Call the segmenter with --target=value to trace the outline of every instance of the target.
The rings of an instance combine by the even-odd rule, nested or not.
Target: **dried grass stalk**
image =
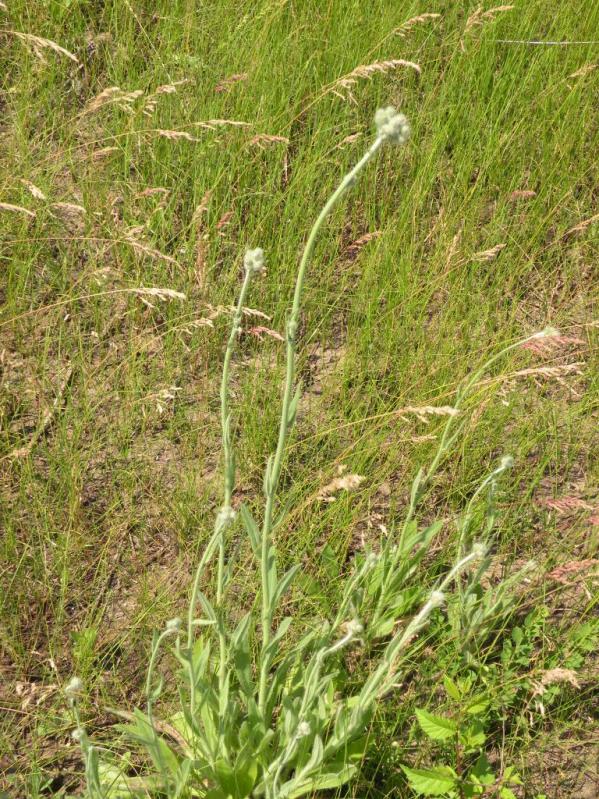
[[[192,142],[197,142],[200,140],[196,137],[193,137],[190,133],[186,131],[170,130],[159,129],[156,131],[159,136],[172,140],[186,140]]]
[[[119,152],[119,148],[115,146],[109,146],[96,150],[92,151],[89,156],[93,162],[99,162],[104,160],[114,154]]]
[[[534,339],[524,343],[521,347],[537,355],[543,356],[554,353],[557,350],[572,347],[577,347],[587,344],[584,340],[576,336],[557,335],[539,339]]]
[[[281,143],[288,144],[289,140],[287,137],[279,135],[261,134],[256,134],[249,142],[250,145],[257,146],[262,149],[266,149],[266,147],[274,144]]]
[[[568,76],[569,78],[573,78],[584,77],[593,71],[598,68],[599,64],[586,64]]]
[[[24,207],[10,203],[0,202],[0,211],[5,211],[15,213],[20,213],[32,218],[36,217],[34,212]]]
[[[256,337],[261,340],[263,340],[265,336],[273,338],[278,341],[285,341],[284,337],[278,332],[274,330],[264,326],[256,326],[248,329],[247,333]]]
[[[365,480],[364,476],[356,474],[345,474],[347,467],[341,464],[338,468],[339,476],[332,480],[320,489],[317,496],[318,500],[330,503],[336,500],[335,494],[343,491],[348,492],[356,490]]]
[[[363,235],[351,243],[346,250],[347,254],[351,260],[354,260],[365,245],[374,239],[379,237],[381,235],[381,231],[373,231]]]
[[[522,200],[528,200],[533,198],[537,196],[537,193],[533,190],[515,190],[509,195],[508,200],[510,202],[516,202]]]
[[[506,243],[500,243],[491,248],[487,250],[476,253],[472,256],[472,261],[482,262],[486,262],[495,260],[501,251],[506,247]]]
[[[50,426],[61,404],[64,393],[72,378],[73,374],[73,369],[69,367],[60,385],[56,396],[51,406],[44,412],[36,429],[29,441],[24,446],[14,450],[6,456],[8,459],[13,460],[19,459],[29,455],[32,450],[40,439],[46,432]]]
[[[215,93],[221,93],[230,91],[233,86],[238,82],[247,80],[249,74],[245,73],[237,73],[223,79],[215,86]]]
[[[394,34],[402,38],[406,38],[407,34],[415,27],[431,20],[440,18],[442,14],[427,12],[411,18],[394,30]]]
[[[177,266],[179,265],[176,259],[142,242],[130,235],[128,235],[122,240],[131,246],[134,250],[155,260],[162,260]]]
[[[459,414],[459,410],[450,406],[423,406],[419,407],[407,406],[406,407],[399,409],[394,413],[405,421],[405,414],[409,414],[416,415],[421,422],[428,422],[430,416],[447,416],[454,417]]]
[[[73,61],[74,63],[79,64],[79,61],[75,55],[52,40],[37,36],[32,34],[16,31],[9,30],[3,32],[14,36],[31,47],[36,57],[45,63],[43,51],[50,50],[66,57]]]
[[[132,113],[135,102],[144,94],[143,90],[137,90],[128,92],[117,86],[113,86],[105,89],[90,101],[81,112],[79,116],[81,117],[98,112],[101,109],[108,105],[115,105],[121,110],[127,113]]]
[[[30,181],[26,179],[20,179],[20,181],[31,194],[34,198],[43,201],[47,200],[46,195],[34,184]]]
[[[205,229],[204,220],[212,194],[211,190],[207,190],[203,196],[192,217],[192,225],[195,229],[196,234],[195,249],[195,259],[194,272],[197,285],[200,289],[204,288],[206,280],[207,256],[209,238]]]
[[[139,287],[126,290],[141,297],[154,297],[161,301],[165,301],[178,300],[185,301],[187,298],[186,294],[172,289],[160,287]]]
[[[598,213],[583,221],[566,231],[563,235],[564,238],[568,237],[576,233],[585,231],[588,228],[595,223],[599,222],[599,213]]]
[[[482,6],[480,6],[468,17],[460,45],[463,52],[465,48],[464,40],[466,35],[470,33],[475,28],[483,26],[485,23],[494,21],[499,14],[512,10],[515,7],[512,5],[502,5],[483,11]]]
[[[368,80],[377,74],[387,74],[401,67],[408,67],[421,75],[421,67],[416,63],[402,59],[393,59],[391,60],[383,60],[363,65],[358,66],[351,72],[343,76],[330,85],[325,93],[332,93],[340,97],[345,100],[356,102],[355,98],[352,93],[352,88],[361,80]]]
[[[578,497],[570,496],[565,496],[558,498],[543,498],[538,500],[538,505],[554,510],[561,514],[571,511],[582,510],[594,510],[594,506]]]

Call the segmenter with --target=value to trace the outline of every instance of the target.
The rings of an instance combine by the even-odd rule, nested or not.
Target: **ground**
[[[512,352],[479,382],[466,427],[425,502],[424,519],[447,519],[440,552],[452,546],[452,524],[480,480],[507,453],[516,464],[502,484],[494,543],[495,578],[533,558],[535,573],[515,617],[531,646],[512,669],[524,687],[491,740],[497,757],[510,758],[525,777],[525,796],[593,797],[597,781],[596,668],[597,531],[599,527],[597,406],[598,54],[599,5],[533,0],[497,7],[469,2],[394,3],[197,0],[57,0],[37,4],[0,1],[0,502],[2,513],[0,624],[0,785],[15,797],[63,796],[79,790],[81,766],[61,688],[74,672],[86,682],[86,724],[101,734],[113,720],[105,708],[138,703],[151,633],[180,611],[219,501],[218,377],[245,247],[264,247],[269,273],[253,286],[232,376],[240,474],[234,502],[259,500],[262,468],[275,440],[284,353],[281,338],[301,245],[324,200],[372,139],[375,108],[392,103],[409,117],[413,134],[407,147],[386,150],[327,222],[307,283],[300,356],[304,395],[285,467],[283,494],[293,505],[277,542],[286,562],[301,560],[316,579],[325,572],[325,551],[344,562],[401,521],[412,477],[430,456],[459,381],[502,346],[551,324],[561,335]],[[442,648],[411,668],[406,695],[380,721],[395,744],[393,757],[383,748],[355,795],[410,797],[398,762],[427,763],[427,749],[414,743],[413,706],[443,701],[438,688],[448,662]],[[257,583],[248,547],[239,549],[238,602],[251,603]],[[543,705],[534,687],[545,673],[560,666],[576,673],[576,685],[560,683]],[[319,598],[294,591],[297,614],[335,601],[336,580],[324,580]],[[342,475],[360,475],[352,489],[324,502],[323,488]]]

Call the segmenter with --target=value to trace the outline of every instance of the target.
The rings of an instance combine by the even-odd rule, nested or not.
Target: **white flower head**
[[[512,468],[514,464],[514,459],[511,455],[507,455],[501,458],[500,464],[500,468],[503,470]]]
[[[348,636],[353,636],[360,635],[364,630],[364,626],[358,619],[354,619],[346,623],[346,630]]]
[[[177,632],[181,629],[182,625],[182,621],[180,617],[175,617],[166,622],[166,630],[169,632]]]
[[[551,326],[547,326],[547,327],[540,331],[534,334],[530,337],[535,339],[542,338],[559,336],[560,334],[559,330]]]
[[[472,549],[472,554],[475,560],[482,560],[486,554],[487,548],[484,543],[479,541],[473,544]]]
[[[86,734],[84,728],[80,727],[76,727],[71,733],[71,737],[75,742],[80,743],[84,739]]]
[[[436,590],[432,591],[429,600],[431,606],[435,607],[439,607],[444,604],[445,600],[445,594],[441,591]]]
[[[229,506],[230,507],[222,507],[219,512],[216,519],[216,527],[221,528],[226,526],[234,521],[236,517],[236,513],[233,508]]]
[[[82,681],[79,677],[73,676],[65,688],[65,693],[68,698],[73,700],[80,696],[83,690],[84,686]]]
[[[378,134],[394,144],[404,144],[410,136],[410,126],[407,119],[404,114],[400,113],[392,106],[378,109],[375,114],[375,123]]]
[[[307,736],[311,733],[311,728],[309,723],[305,721],[299,722],[296,732],[296,737],[299,739]]]
[[[263,248],[257,248],[253,249],[248,249],[244,256],[244,265],[246,272],[254,274],[263,274],[265,270],[264,253]]]

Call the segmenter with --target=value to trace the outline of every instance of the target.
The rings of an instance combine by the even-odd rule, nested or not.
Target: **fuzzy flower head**
[[[407,119],[404,114],[400,113],[392,106],[378,109],[375,114],[375,123],[378,135],[384,137],[390,142],[396,144],[404,144],[410,136],[410,127]]]
[[[236,513],[232,507],[228,506],[223,506],[220,510],[217,515],[216,522],[216,526],[220,529],[227,526],[233,522],[236,517]]]
[[[548,326],[540,331],[532,335],[531,338],[535,339],[555,337],[560,335],[559,330],[552,326]]]
[[[442,591],[435,590],[431,592],[429,600],[431,606],[435,607],[439,607],[444,604],[445,600],[445,595]]]
[[[514,465],[514,459],[511,455],[503,456],[500,462],[500,470],[504,470],[512,468]]]
[[[357,619],[353,619],[346,623],[346,628],[347,634],[353,636],[360,635],[364,630],[363,624]]]
[[[296,737],[299,739],[303,738],[309,735],[311,731],[310,723],[303,721],[299,723],[296,732]]]
[[[74,700],[78,698],[81,694],[83,690],[84,686],[82,681],[79,677],[73,676],[64,689],[66,695],[69,699]]]
[[[166,631],[171,632],[177,632],[181,630],[182,624],[182,620],[178,616],[167,621],[166,626]]]
[[[263,248],[257,248],[253,249],[248,249],[244,256],[244,265],[246,272],[254,274],[263,274],[265,270],[264,253]]]
[[[480,561],[485,557],[487,551],[487,547],[482,541],[478,541],[473,544],[472,549],[472,554],[475,560]]]

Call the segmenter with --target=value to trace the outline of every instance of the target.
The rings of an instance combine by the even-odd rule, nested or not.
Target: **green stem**
[[[398,559],[401,553],[401,548],[408,526],[413,519],[417,508],[427,487],[460,429],[453,431],[456,416],[450,416],[446,421],[438,448],[432,461],[426,472],[420,471],[416,479],[411,495],[409,507],[401,529],[398,542],[397,557],[392,559],[384,575],[374,616],[377,620],[382,610],[389,584],[396,569]],[[486,371],[497,361],[509,352],[544,334],[544,332],[533,334],[505,347],[491,357],[459,387],[453,407],[457,410],[461,410],[462,404],[472,389]]]
[[[148,666],[145,689],[147,704],[147,715],[154,739],[156,754],[162,776],[168,785],[168,772],[163,761],[158,735],[155,726],[153,716],[153,710],[154,696],[152,696],[152,685],[155,665],[159,649],[163,641],[170,635],[177,634],[178,631],[172,630],[164,630],[156,640],[153,646]]]
[[[235,479],[235,463],[233,446],[231,440],[229,398],[230,367],[235,347],[239,334],[243,311],[252,276],[252,270],[246,268],[243,282],[235,312],[224,358],[220,390],[221,412],[221,424],[224,459],[224,466],[223,509],[228,512],[231,508],[231,502]],[[219,554],[217,584],[217,605],[221,606],[224,588],[225,533],[228,526],[228,522],[223,526],[221,540],[219,544]]]
[[[221,410],[221,425],[224,457],[223,482],[223,505],[217,516],[213,534],[204,552],[196,571],[188,612],[187,635],[187,643],[190,681],[190,709],[193,718],[195,710],[195,676],[193,664],[194,619],[201,578],[206,567],[217,545],[219,550],[216,593],[217,605],[221,611],[224,589],[225,535],[231,521],[232,515],[231,502],[235,478],[235,462],[230,430],[229,390],[230,368],[242,318],[243,311],[252,276],[252,269],[246,268],[242,286],[233,318],[224,359],[220,390]],[[226,643],[222,619],[220,619],[218,632],[220,653],[219,684],[222,689],[226,675]]]
[[[312,228],[305,246],[300,263],[296,280],[292,308],[286,324],[286,375],[277,444],[274,456],[269,463],[269,471],[265,485],[266,501],[262,531],[261,554],[262,608],[262,650],[259,695],[259,707],[264,712],[267,688],[268,663],[264,655],[271,638],[273,609],[271,605],[271,593],[269,585],[269,558],[275,556],[271,553],[272,545],[272,537],[273,515],[285,448],[293,421],[290,417],[290,409],[293,397],[295,377],[296,340],[305,276],[314,251],[317,236],[326,218],[348,189],[353,185],[358,174],[374,156],[386,140],[386,136],[379,135],[363,157],[344,178],[323,207]]]

